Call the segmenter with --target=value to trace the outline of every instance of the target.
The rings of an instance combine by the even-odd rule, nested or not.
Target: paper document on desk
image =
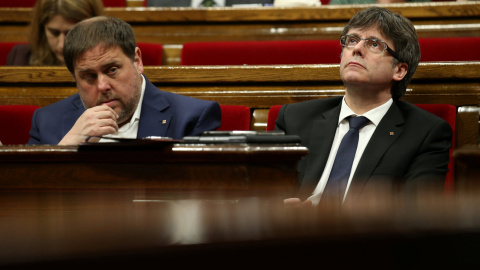
[[[293,143],[296,144],[301,142],[300,137],[296,135],[285,135],[284,132],[280,132],[274,131],[270,132],[264,131],[208,131],[199,136],[187,136],[183,138],[183,143],[242,143],[279,144],[289,144]]]

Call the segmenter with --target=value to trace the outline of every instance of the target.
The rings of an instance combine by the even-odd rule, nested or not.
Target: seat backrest
[[[29,105],[0,105],[0,126],[2,127],[2,131],[0,133],[0,140],[4,145],[13,144],[26,144],[29,139],[29,132],[31,127],[31,123],[33,114],[36,109],[40,108],[39,106]]]
[[[445,37],[443,38],[420,38],[419,42],[421,50],[421,62],[444,61],[480,61],[480,52],[473,48],[480,48],[480,37]]]
[[[25,43],[23,42],[0,42],[0,66],[5,66],[6,64],[8,54],[15,45]]]
[[[188,42],[183,45],[181,56],[181,65],[271,65],[294,64],[340,64],[341,46],[339,40],[290,40],[288,41],[241,41],[235,42],[231,41],[221,42]]]
[[[245,130],[250,130],[251,119],[251,115],[250,108],[246,106],[238,105],[220,105],[221,109],[221,126],[216,130],[222,131]]]
[[[268,112],[267,121],[267,125],[266,130],[269,131],[273,131],[275,127],[275,122],[278,116],[279,111],[282,106],[283,105],[275,105],[271,106]]]
[[[153,43],[141,43],[137,42],[137,45],[140,49],[142,53],[142,60],[144,65],[149,66],[158,66],[162,65],[163,48],[163,44]]]
[[[102,0],[104,7],[126,7],[126,0]]]
[[[20,0],[16,1],[12,0],[0,0],[0,7],[13,7],[11,8],[20,7],[24,7],[26,8],[35,6],[36,0]]]
[[[452,191],[454,187],[455,171],[453,152],[455,148],[456,142],[455,134],[456,130],[456,118],[457,110],[455,106],[448,104],[414,104],[417,106],[443,119],[449,123],[451,127],[453,133],[452,140],[452,146],[449,153],[450,161],[448,165],[449,171],[447,174],[445,184],[445,191]]]
[[[453,152],[455,148],[456,142],[455,136],[456,126],[456,116],[457,110],[455,106],[448,104],[414,104],[417,106],[443,119],[449,123],[451,127],[453,132],[452,141],[452,146],[449,153],[450,161],[448,165],[449,171],[446,176],[445,185],[445,191],[452,191],[454,186],[455,173],[454,168],[455,168],[454,163]],[[269,110],[267,120],[267,126],[266,130],[270,131],[274,130],[275,126],[275,122],[278,116],[279,111],[282,105],[273,105]]]

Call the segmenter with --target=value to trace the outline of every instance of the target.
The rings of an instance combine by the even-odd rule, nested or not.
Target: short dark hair
[[[135,57],[136,39],[132,27],[127,23],[119,19],[114,17],[100,16],[85,20],[77,24],[67,35],[65,40],[63,53],[66,65],[70,72],[74,75],[74,62],[87,51],[99,45],[103,45],[105,49],[109,49],[119,46],[122,50],[133,62]]]
[[[391,90],[392,98],[394,99],[398,99],[404,95],[409,84],[416,70],[420,60],[420,48],[416,31],[411,21],[401,15],[400,14],[381,7],[374,6],[360,11],[353,16],[343,30],[342,35],[347,34],[350,29],[369,29],[373,27],[378,27],[382,33],[393,41],[395,47],[395,51],[398,55],[400,60],[394,59],[394,65],[400,61],[404,63],[408,64],[408,70],[406,76],[400,81],[394,83]]]

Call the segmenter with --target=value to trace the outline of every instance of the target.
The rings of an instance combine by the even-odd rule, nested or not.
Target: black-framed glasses
[[[398,56],[398,54],[394,51],[383,41],[376,39],[366,39],[358,37],[354,35],[342,35],[340,38],[341,46],[346,47],[352,48],[354,47],[363,40],[364,42],[364,47],[368,50],[376,54],[378,54],[382,53],[386,50],[387,51],[394,57],[398,60],[401,61]]]

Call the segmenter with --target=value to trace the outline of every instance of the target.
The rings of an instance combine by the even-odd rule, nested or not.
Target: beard
[[[141,95],[141,90],[137,91],[134,91],[133,95],[132,95],[127,98],[122,98],[116,94],[109,92],[101,95],[96,103],[97,107],[108,101],[112,100],[116,100],[116,104],[110,108],[116,111],[119,116],[116,122],[120,125],[125,123],[129,121],[133,115],[136,109]]]

